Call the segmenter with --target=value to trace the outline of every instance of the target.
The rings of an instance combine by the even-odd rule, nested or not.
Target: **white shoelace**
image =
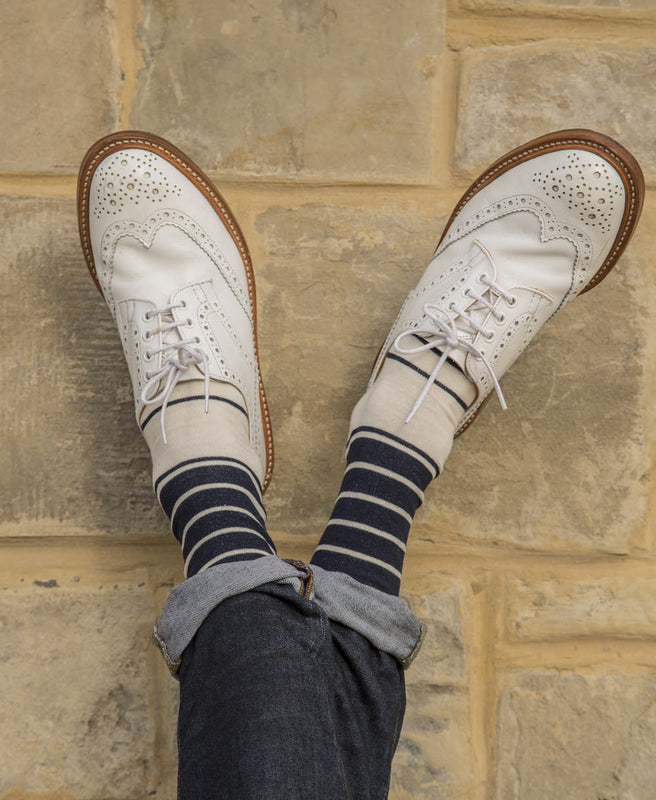
[[[396,337],[392,347],[399,353],[405,355],[414,355],[436,347],[443,352],[428,378],[422,390],[405,422],[409,422],[422,404],[442,367],[453,350],[460,349],[467,351],[483,362],[489,374],[503,410],[507,408],[503,393],[492,367],[482,351],[473,344],[473,338],[479,333],[489,340],[494,333],[483,328],[473,315],[476,311],[491,312],[498,322],[504,322],[504,315],[493,307],[501,297],[512,307],[517,299],[492,279],[483,274],[479,280],[487,287],[481,295],[468,288],[464,294],[473,300],[464,310],[456,302],[450,302],[448,309],[456,314],[452,319],[447,312],[432,302],[425,304],[423,310],[427,319],[424,326],[404,331]],[[401,343],[405,337],[419,336],[428,342],[410,347],[403,347]]]
[[[204,379],[205,413],[209,412],[209,401],[210,385],[208,356],[201,348],[193,346],[200,344],[200,339],[196,337],[185,339],[180,331],[180,327],[193,324],[190,319],[175,321],[172,314],[173,308],[186,308],[186,303],[182,301],[178,303],[172,303],[146,312],[145,317],[148,321],[159,315],[161,318],[160,327],[146,332],[145,337],[149,339],[160,332],[162,346],[145,352],[147,359],[162,353],[162,366],[155,371],[145,373],[146,383],[141,393],[141,402],[145,405],[153,405],[161,402],[162,406],[160,419],[163,441],[167,443],[165,428],[165,411],[171,395],[181,376],[194,366],[203,366]],[[167,341],[167,336],[174,331],[173,341]],[[181,337],[175,341],[175,335]],[[163,380],[163,385],[159,388]]]

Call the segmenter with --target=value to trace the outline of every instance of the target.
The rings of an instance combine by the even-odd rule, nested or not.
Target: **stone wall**
[[[394,769],[391,800],[655,800],[656,784],[656,551],[651,463],[656,440],[653,253],[656,249],[656,3],[649,0],[204,0],[4,0],[0,79],[1,423],[0,476],[0,799],[5,800],[174,800],[176,687],[149,641],[149,632],[170,587],[181,578],[178,549],[150,493],[148,453],[133,422],[129,381],[109,315],[85,268],[78,242],[74,199],[77,167],[87,147],[102,134],[128,127],[147,129],[172,139],[213,175],[244,228],[257,269],[262,364],[276,436],[276,473],[267,497],[271,529],[284,555],[308,558],[338,489],[348,417],[400,301],[422,271],[454,203],[478,171],[508,148],[555,128],[592,126],[620,139],[641,160],[651,192],[635,239],[608,280],[563,311],[504,380],[508,412],[493,400],[455,447],[443,476],[430,491],[411,538],[403,593],[431,628],[423,654],[409,672],[409,709]]]

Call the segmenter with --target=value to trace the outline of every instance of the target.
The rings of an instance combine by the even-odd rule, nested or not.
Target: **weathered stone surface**
[[[176,547],[151,494],[148,453],[133,420],[131,388],[111,318],[86,271],[79,247],[73,200],[26,196],[66,188],[68,178],[22,178],[20,171],[73,172],[90,141],[118,125],[117,98],[129,105],[139,38],[145,58],[130,123],[170,136],[203,165],[229,176],[256,260],[262,359],[276,437],[276,472],[267,500],[271,530],[308,555],[328,515],[339,485],[349,414],[366,383],[377,350],[406,293],[420,276],[450,209],[441,199],[510,146],[551,129],[585,124],[609,132],[636,152],[653,186],[656,173],[651,87],[656,48],[647,48],[654,0],[456,0],[452,44],[465,47],[443,62],[444,0],[365,3],[283,0],[272,2],[105,0],[3,3],[0,174],[3,191],[23,196],[0,196],[0,335],[5,346],[0,364],[0,641],[4,645],[0,703],[0,797],[4,800],[171,800],[175,795],[175,722],[177,687],[147,637],[180,563]],[[656,592],[648,570],[656,548],[650,464],[656,454],[656,327],[653,322],[656,197],[652,192],[628,254],[602,285],[558,315],[502,381],[510,411],[502,414],[494,397],[455,447],[444,474],[432,488],[412,534],[403,591],[430,629],[423,650],[407,674],[410,700],[392,778],[392,800],[553,800],[653,800],[656,781],[656,682],[652,662]],[[517,9],[502,39],[528,42],[560,30],[563,39],[484,49],[510,18],[480,12]],[[433,181],[440,167],[439,191],[366,184]],[[102,533],[147,534],[142,546]],[[578,39],[587,17],[601,37]],[[496,729],[491,719],[496,686],[501,686]],[[291,200],[289,179],[302,179]],[[273,176],[261,187],[251,176]],[[143,10],[141,30],[130,28]],[[330,186],[345,179],[360,186]]]
[[[439,574],[432,574],[421,579],[402,596],[428,628],[420,653],[406,673],[408,705],[399,745],[394,761],[391,800],[413,800],[466,797],[473,783],[473,764],[466,680],[465,647],[461,629],[461,607],[465,593],[457,581]],[[426,591],[428,584],[433,588]]]
[[[633,49],[605,46],[596,43],[588,49],[549,48],[543,45],[485,49],[477,52],[465,63],[460,83],[459,106],[460,110],[456,149],[456,162],[459,167],[470,171],[479,170],[511,148],[552,130],[581,127],[596,129],[619,140],[633,152],[647,174],[653,179],[656,172],[656,155],[652,143],[656,137],[656,122],[652,113],[651,89],[644,76],[653,74],[656,64],[656,48],[646,47]]]
[[[589,8],[610,9],[615,8],[628,9],[653,9],[653,0],[517,0],[461,0],[462,8],[479,10],[483,8],[492,10],[512,8],[525,9],[529,8],[533,11],[537,11],[541,8],[556,9]]]
[[[426,684],[460,686],[464,684],[466,673],[465,650],[461,629],[461,590],[454,582],[442,580],[436,575],[432,582],[435,588],[432,592],[421,594],[404,591],[402,595],[414,613],[427,627],[426,636],[419,654],[411,667],[413,682]]]
[[[42,0],[26,3],[21,0],[8,0],[3,3],[2,42],[0,61],[0,126],[3,142],[0,158],[0,171],[23,171],[34,172],[77,168],[86,149],[99,135],[109,132],[117,123],[118,116],[115,99],[120,79],[119,70],[112,53],[111,11],[107,5],[99,0],[60,0],[55,3]]]
[[[19,797],[21,791],[95,800],[105,800],[149,796],[159,783],[153,760],[158,734],[149,707],[149,685],[147,668],[151,647],[149,636],[154,611],[142,585],[117,579],[109,585],[88,586],[78,577],[52,579],[44,572],[43,579],[3,580],[0,592],[0,628],[3,651],[3,676],[0,685],[0,796]]]
[[[0,236],[0,331],[4,342],[11,342],[0,363],[3,400],[0,409],[3,442],[0,457],[0,534],[28,536],[44,532],[43,521],[48,520],[64,534],[100,531],[109,533],[166,532],[166,523],[152,496],[149,453],[135,425],[130,381],[111,316],[88,274],[80,249],[74,202],[60,199],[0,198],[0,214],[3,221]]]
[[[580,574],[570,579],[553,576],[549,579],[534,581],[512,578],[507,579],[508,602],[507,607],[509,633],[522,639],[535,640],[604,636],[653,638],[656,634],[656,581],[647,577],[631,576],[616,576],[591,579]]]
[[[499,700],[497,729],[498,743],[497,800],[544,800],[548,798],[623,800],[652,797],[656,783],[656,681],[653,676],[611,674],[596,676],[538,672],[518,674]]]
[[[390,800],[441,800],[445,798],[466,798],[473,785],[473,763],[467,695],[454,688],[414,682],[411,668],[408,673],[408,705],[401,737],[393,764]]]
[[[602,284],[567,307],[542,330],[502,381],[509,411],[503,412],[494,396],[469,430],[457,439],[445,470],[429,493],[417,521],[423,534],[443,543],[458,536],[484,543],[512,542],[520,547],[554,550],[585,549],[627,553],[634,528],[642,522],[648,495],[646,455],[643,448],[642,394],[644,390],[643,361],[646,319],[635,310],[641,307],[641,280],[636,260],[628,254]],[[423,529],[430,525],[434,533]]]
[[[392,0],[354,4],[348,1],[260,0],[246,4],[212,0],[194,3],[145,1],[140,36],[146,66],[140,76],[140,89],[134,105],[133,121],[137,126],[155,129],[187,148],[205,167],[233,173],[251,174],[424,179],[431,156],[430,99],[443,39],[441,24],[444,0],[423,0],[413,3],[412,12]]]
[[[343,450],[352,408],[365,389],[373,361],[407,292],[414,286],[434,248],[441,223],[402,211],[305,205],[297,209],[273,207],[257,215],[256,226],[266,256],[258,265],[259,334],[261,354],[276,443],[276,465],[271,490],[267,496],[270,530],[318,535],[329,514],[338,490],[343,468]]]

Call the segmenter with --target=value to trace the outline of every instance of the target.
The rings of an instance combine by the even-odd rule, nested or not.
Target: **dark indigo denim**
[[[398,659],[378,649],[354,630],[330,619],[317,603],[299,595],[291,585],[269,584],[227,599],[211,611],[184,652],[179,674],[181,697],[178,730],[179,754],[179,800],[383,800],[387,797],[392,757],[397,744],[405,707],[404,673]]]

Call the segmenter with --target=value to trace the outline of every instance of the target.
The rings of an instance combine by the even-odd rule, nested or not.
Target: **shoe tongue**
[[[469,305],[462,307],[468,318],[460,316],[455,320],[456,327],[463,332],[463,337],[471,342],[478,332],[472,326],[468,320],[471,320],[482,327],[491,310],[489,306],[471,297]],[[484,287],[484,290],[477,293],[492,306],[497,298],[490,287]]]
[[[488,305],[472,297],[468,297],[458,304],[467,317],[459,315],[453,320],[459,333],[458,337],[472,345],[479,332],[469,323],[470,319],[482,328],[491,311]],[[481,242],[475,240],[469,253],[469,262],[473,270],[479,278],[485,276],[489,280],[494,280],[496,276],[496,269],[491,255]],[[488,285],[477,280],[471,289],[493,306],[498,297]],[[449,358],[463,368],[468,354],[467,350],[458,346],[449,353]]]
[[[162,338],[162,343],[168,345],[175,345],[182,341],[182,337],[178,326],[175,326],[166,331]],[[161,325],[163,329],[175,323],[172,311],[168,311],[160,314]]]

